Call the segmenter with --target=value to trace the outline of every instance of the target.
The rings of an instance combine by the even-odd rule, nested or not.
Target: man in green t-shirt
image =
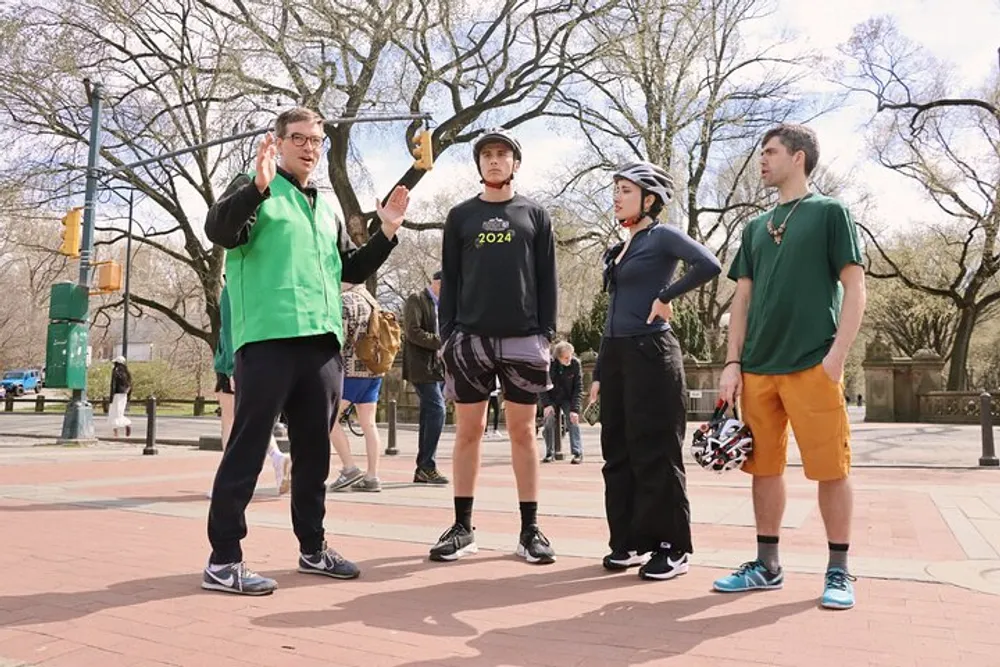
[[[743,469],[753,475],[753,495],[759,556],[713,584],[718,592],[781,588],[784,578],[778,557],[778,538],[786,497],[784,478],[789,423],[794,431],[806,477],[819,482],[818,498],[830,548],[822,606],[839,610],[854,607],[854,591],[847,565],[853,498],[849,478],[850,463],[849,426],[842,382],[845,359],[860,327],[865,307],[865,285],[856,227],[842,202],[809,191],[808,180],[820,156],[815,132],[803,126],[786,124],[767,131],[762,142],[761,176],[764,184],[778,190],[778,205],[746,224],[740,247],[727,276],[738,283],[730,314],[728,353],[720,384],[720,397],[732,406],[739,399],[744,419],[753,433],[753,452]]]

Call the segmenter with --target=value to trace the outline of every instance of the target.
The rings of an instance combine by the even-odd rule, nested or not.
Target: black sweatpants
[[[663,541],[682,551],[692,553],[690,514],[682,452],[686,428],[685,384],[681,349],[675,334],[668,331],[638,337],[605,339],[600,362],[601,436],[606,492],[606,513],[610,531],[610,546],[613,551],[623,552],[634,550],[641,553],[657,549]]]
[[[336,335],[328,335],[247,343],[235,355],[236,398],[233,431],[215,477],[208,521],[208,535],[212,546],[211,563],[219,564],[243,561],[240,542],[247,534],[245,510],[252,497],[264,463],[275,420],[283,409],[286,413],[292,463],[291,507],[293,527],[302,553],[313,553],[321,549],[324,541],[325,483],[329,473],[331,447],[329,437],[343,385],[343,367]]]

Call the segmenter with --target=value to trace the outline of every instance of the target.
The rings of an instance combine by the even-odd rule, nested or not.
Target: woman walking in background
[[[112,428],[114,437],[119,437],[119,429],[124,429],[126,438],[131,435],[131,421],[126,415],[127,404],[132,388],[132,378],[123,356],[118,356],[113,361],[110,392],[112,399],[108,414],[108,421]]]

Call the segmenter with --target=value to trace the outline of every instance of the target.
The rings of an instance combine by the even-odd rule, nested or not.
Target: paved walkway
[[[141,666],[347,665],[360,667],[677,665],[681,667],[759,665],[819,666],[828,665],[999,665],[1000,637],[993,628],[1000,608],[1000,471],[868,468],[856,470],[857,508],[852,553],[859,603],[855,611],[829,612],[817,608],[826,551],[813,487],[792,467],[782,549],[788,579],[784,590],[741,596],[711,594],[711,581],[752,554],[754,530],[746,475],[715,476],[693,468],[689,475],[697,549],[691,574],[671,582],[641,582],[634,574],[605,574],[598,563],[607,548],[599,458],[590,432],[584,465],[542,465],[541,525],[561,556],[553,567],[533,567],[511,556],[518,528],[507,445],[487,442],[475,509],[480,555],[452,564],[428,563],[425,550],[451,521],[451,489],[412,485],[413,434],[400,436],[401,456],[383,459],[383,494],[329,494],[327,524],[331,542],[364,569],[360,580],[342,583],[294,573],[296,545],[290,530],[288,497],[277,497],[270,471],[266,469],[249,512],[250,534],[244,545],[251,566],[279,580],[281,590],[268,598],[242,598],[202,592],[197,585],[206,556],[205,497],[219,455],[186,447],[161,447],[159,457],[142,457],[134,444],[62,449],[24,438],[0,442],[0,517],[4,537],[0,565],[8,575],[0,581],[0,665]],[[943,437],[941,432],[913,430],[912,441]],[[890,450],[914,451],[887,439],[888,449],[870,454],[876,460]],[[449,472],[448,441],[442,443],[442,469]]]
[[[892,466],[976,467],[981,453],[981,431],[979,425],[915,424],[864,424],[864,408],[850,407],[853,459],[856,466]],[[57,438],[61,432],[62,416],[55,414],[24,414],[0,412],[0,447],[6,438],[12,444],[24,443],[20,438],[35,438],[41,442]],[[187,445],[196,444],[202,435],[218,436],[219,420],[215,417],[160,417],[157,422],[157,437],[162,442]],[[591,427],[584,424],[581,429],[588,454],[599,455],[600,426]],[[400,425],[400,449],[415,443],[415,424]],[[145,441],[146,426],[144,418],[133,418],[133,442],[140,443]],[[97,416],[95,425],[98,437],[110,438],[111,432],[103,416]],[[451,445],[450,426],[442,440],[441,451],[446,458]],[[789,451],[790,461],[799,461],[793,438]],[[1000,427],[994,433],[1000,447]],[[564,439],[564,446],[568,451],[568,439]]]

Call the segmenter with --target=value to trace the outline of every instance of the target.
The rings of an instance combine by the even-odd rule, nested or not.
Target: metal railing
[[[71,402],[71,398],[53,398],[40,394],[33,397],[18,397],[8,394],[3,400],[3,412],[27,412],[42,413],[46,412],[46,406],[64,406]],[[207,408],[213,408],[218,406],[218,400],[204,397],[197,397],[193,399],[156,399],[157,404],[161,407],[165,405],[170,406],[190,406],[190,411],[186,410],[175,416],[205,416]],[[107,397],[92,398],[92,404],[107,415],[111,400]],[[129,408],[132,412],[137,412],[141,406],[145,406],[145,401],[130,401]],[[17,409],[16,404],[33,405],[33,408]],[[55,411],[49,409],[50,414]]]

